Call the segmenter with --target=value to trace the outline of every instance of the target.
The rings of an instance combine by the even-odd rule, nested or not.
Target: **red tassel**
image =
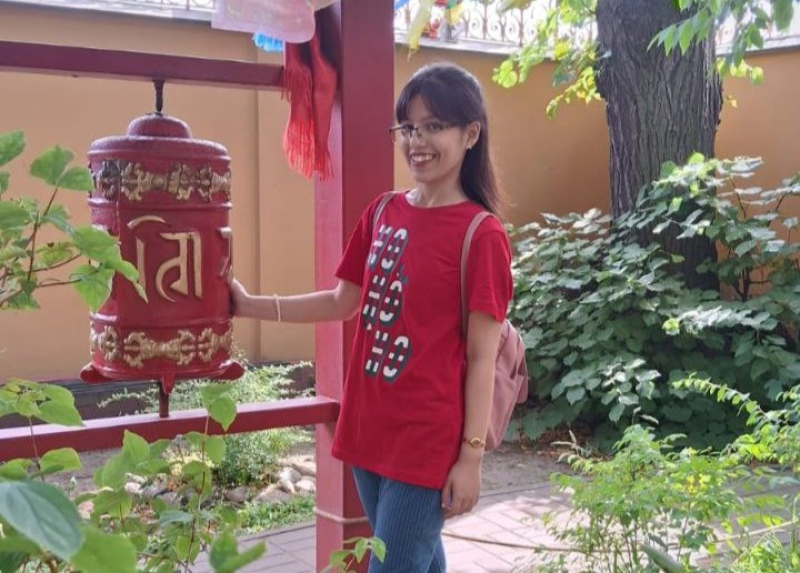
[[[322,181],[332,176],[332,164],[328,147],[332,111],[336,95],[337,81],[337,72],[324,55],[321,48],[319,34],[315,33],[310,42],[303,44],[285,43],[285,60],[282,78],[282,93],[290,102],[290,115],[283,141],[284,149],[291,167],[305,176],[310,178],[315,171]],[[317,21],[317,31],[321,24]]]
[[[313,97],[315,148],[315,168],[321,180],[326,180],[332,176],[332,168],[328,142],[333,108],[337,86],[337,73],[335,69],[326,59],[321,48],[319,35],[315,34],[309,43],[313,81]]]
[[[290,166],[295,170],[307,177],[311,176],[313,171],[314,143],[314,131],[311,70],[305,60],[306,45],[285,43],[285,62],[282,74],[282,97],[288,98],[290,105],[290,114],[283,140],[283,147]]]

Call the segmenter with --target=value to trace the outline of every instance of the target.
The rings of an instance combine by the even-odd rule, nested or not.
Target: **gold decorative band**
[[[167,173],[155,173],[144,170],[141,164],[124,160],[104,160],[99,169],[93,172],[96,188],[109,200],[116,199],[121,192],[129,201],[141,201],[144,195],[152,190],[166,190],[177,200],[189,200],[194,192],[204,201],[210,201],[213,194],[222,193],[228,201],[231,195],[230,170],[222,174],[213,171],[209,165],[195,169],[183,163],[178,163]]]
[[[107,363],[117,359],[121,353],[125,363],[132,367],[143,368],[145,361],[157,358],[165,358],[181,366],[189,365],[196,357],[208,364],[219,350],[230,351],[232,339],[232,331],[230,325],[224,335],[218,335],[209,327],[203,329],[199,336],[187,330],[179,330],[177,337],[167,341],[155,341],[144,332],[132,332],[127,335],[120,349],[119,336],[113,327],[105,326],[102,332],[91,331],[90,348],[92,352],[99,350]]]
[[[119,354],[118,335],[115,329],[110,326],[105,326],[102,332],[96,332],[91,328],[90,345],[90,350],[93,354],[98,349],[102,354],[104,359],[108,362],[116,360]]]

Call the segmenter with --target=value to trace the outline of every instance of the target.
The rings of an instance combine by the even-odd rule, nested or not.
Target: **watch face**
[[[482,445],[483,445],[483,441],[479,438],[476,437],[469,440],[470,445],[474,447],[478,447]]]

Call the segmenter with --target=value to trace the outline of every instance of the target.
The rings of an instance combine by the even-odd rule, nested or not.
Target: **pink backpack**
[[[504,438],[515,404],[524,402],[528,396],[528,372],[525,357],[525,347],[520,334],[506,319],[502,325],[497,357],[495,365],[495,376],[489,427],[487,433],[485,450],[490,451],[496,449]],[[466,294],[466,269],[470,245],[473,235],[484,218],[493,215],[485,211],[475,215],[466,232],[462,248],[461,266],[462,332],[466,338],[467,321]],[[373,230],[386,204],[397,194],[387,193],[380,201],[373,216]]]
[[[528,371],[525,356],[525,347],[521,336],[509,321],[505,320],[502,325],[495,367],[495,376],[489,427],[487,433],[485,450],[490,451],[497,448],[503,440],[511,418],[515,404],[525,402],[528,396]],[[486,211],[476,214],[466,232],[462,249],[461,264],[462,331],[466,338],[467,319],[466,296],[466,270],[470,245],[473,236],[483,219],[493,215]]]

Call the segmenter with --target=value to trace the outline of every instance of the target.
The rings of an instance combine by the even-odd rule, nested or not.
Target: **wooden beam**
[[[329,288],[335,284],[334,274],[346,244],[364,209],[378,194],[393,189],[393,145],[386,130],[393,120],[394,78],[393,2],[373,0],[348,0],[335,4],[319,15],[326,25],[320,28],[323,50],[334,62],[339,74],[339,92],[332,116],[329,144],[334,175],[329,181],[315,182],[315,275],[317,288]],[[318,479],[317,490],[317,571],[324,570],[331,552],[340,548],[344,539],[370,534],[348,466],[330,456],[334,424],[319,424],[316,433]],[[350,356],[355,324],[355,320],[345,323],[323,323],[316,327],[316,394],[339,400]],[[363,563],[355,570],[366,571],[367,564]]]
[[[217,423],[209,420],[207,412],[201,409],[174,412],[167,418],[160,418],[155,414],[135,415],[86,421],[83,427],[68,427],[50,424],[33,426],[35,446],[31,438],[31,429],[27,427],[0,430],[0,461],[34,456],[34,451],[40,455],[54,449],[70,447],[78,451],[92,451],[122,446],[125,429],[137,434],[149,442],[164,438],[171,439],[178,435],[193,431],[214,434],[250,432],[284,427],[334,422],[338,416],[339,403],[329,398],[315,397],[241,405],[237,407],[237,416],[226,433]]]
[[[265,89],[278,89],[282,66],[233,60],[221,60],[140,52],[102,49],[7,41],[0,41],[0,71],[8,71],[132,80],[145,80],[162,79],[171,83],[234,88]]]

